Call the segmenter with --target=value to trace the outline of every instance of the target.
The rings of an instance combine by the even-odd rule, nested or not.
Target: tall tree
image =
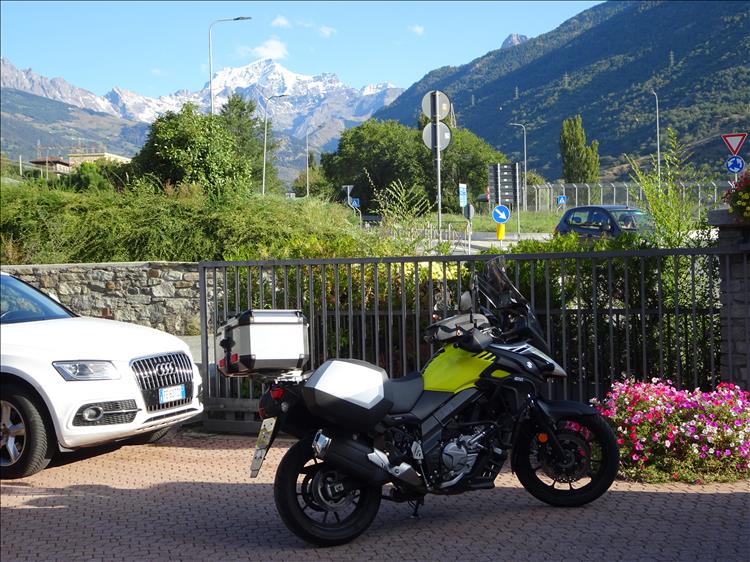
[[[587,146],[585,133],[580,115],[563,120],[560,136],[560,152],[562,163],[564,180],[569,183],[579,183],[596,182],[599,178],[599,166],[598,141],[594,140]]]
[[[133,168],[136,176],[146,176],[157,180],[163,184],[195,183],[201,185],[207,195],[217,196],[233,191],[250,191],[250,167],[245,159],[239,158],[236,138],[227,128],[220,118],[201,114],[193,104],[188,103],[177,113],[170,111],[156,119],[152,125],[146,142],[139,153],[133,159]]]

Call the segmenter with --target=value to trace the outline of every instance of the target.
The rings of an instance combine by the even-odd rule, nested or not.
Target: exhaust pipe
[[[391,466],[384,452],[370,447],[347,436],[337,435],[333,439],[327,436],[320,429],[315,436],[312,446],[316,457],[329,463],[333,466],[365,482],[377,485],[382,485],[389,481],[399,480],[413,488],[425,488],[422,480],[412,467],[406,463],[402,463],[398,466]]]

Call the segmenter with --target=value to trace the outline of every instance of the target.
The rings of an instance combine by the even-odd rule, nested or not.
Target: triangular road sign
[[[722,135],[722,138],[732,154],[737,155],[748,134],[746,133],[733,133],[731,134],[726,134]]]

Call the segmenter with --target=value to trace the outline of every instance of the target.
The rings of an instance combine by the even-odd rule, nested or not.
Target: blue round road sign
[[[735,155],[728,158],[726,162],[726,166],[727,170],[731,173],[739,173],[745,168],[745,163],[743,159],[739,155]]]
[[[500,204],[495,207],[492,212],[492,217],[495,222],[499,224],[502,224],[508,221],[510,217],[510,210],[507,206]]]

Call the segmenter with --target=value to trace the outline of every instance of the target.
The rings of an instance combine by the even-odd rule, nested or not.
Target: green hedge
[[[0,193],[0,236],[2,264],[107,262],[112,261],[197,261],[204,260],[339,257],[362,255],[384,255],[410,250],[363,231],[354,224],[352,212],[340,206],[315,199],[291,200],[275,196],[253,196],[240,200],[211,200],[201,195],[177,196],[138,192],[89,191],[79,193],[27,184],[2,186]]]

